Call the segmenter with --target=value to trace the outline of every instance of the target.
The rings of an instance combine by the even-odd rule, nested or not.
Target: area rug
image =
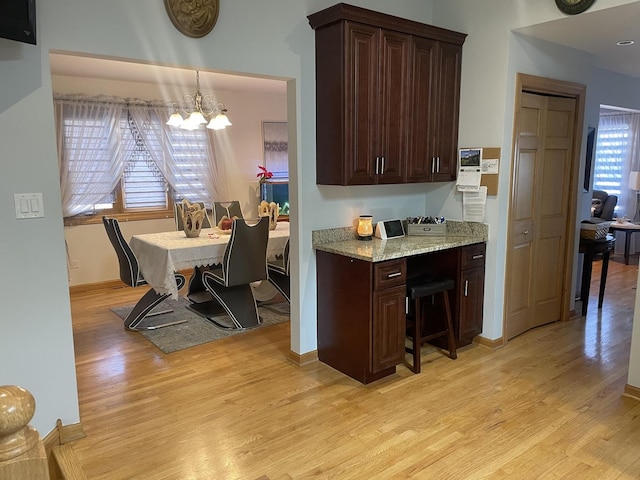
[[[182,320],[187,320],[187,322],[154,330],[140,331],[142,335],[164,353],[170,353],[231,336],[245,333],[269,326],[289,321],[289,307],[288,303],[259,306],[259,314],[263,321],[262,326],[246,331],[227,331],[216,326],[211,322],[195,313],[187,308],[189,301],[183,298],[176,300],[167,300],[155,309],[160,310],[172,309],[173,312],[146,318],[139,326],[158,324]],[[134,305],[119,306],[110,309],[123,320],[132,309]]]

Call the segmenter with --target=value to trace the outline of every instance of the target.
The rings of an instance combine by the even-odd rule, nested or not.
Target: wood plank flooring
[[[597,310],[597,281],[592,285],[588,316],[537,328],[510,341],[506,347],[494,351],[475,344],[459,350],[457,361],[431,350],[424,353],[422,374],[415,375],[401,365],[396,375],[364,386],[319,362],[301,368],[289,362],[289,324],[281,324],[166,355],[137,333],[124,331],[121,320],[108,309],[112,306],[133,303],[145,290],[132,288],[74,294],[71,299],[81,418],[86,437],[71,444],[88,479],[142,479],[146,480],[185,479],[299,480],[304,479],[640,479],[640,402],[620,396],[626,383],[637,272],[637,265],[611,261],[603,309]],[[599,278],[599,265],[595,263],[593,279]]]

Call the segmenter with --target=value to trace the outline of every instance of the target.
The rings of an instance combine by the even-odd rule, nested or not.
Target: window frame
[[[92,214],[81,214],[64,218],[64,226],[73,226],[95,224],[102,223],[102,218],[105,214],[110,217],[115,218],[119,221],[132,221],[162,219],[174,217],[174,191],[169,185],[166,193],[167,199],[167,208],[159,209],[148,208],[142,209],[125,209],[124,203],[123,183],[121,179],[114,190],[115,197],[115,201],[112,208],[108,209],[102,209]]]

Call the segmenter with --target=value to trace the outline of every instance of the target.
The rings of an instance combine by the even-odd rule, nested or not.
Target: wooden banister
[[[18,386],[6,385],[8,386],[0,386],[0,480],[20,479],[41,480],[49,480],[48,462],[43,442],[37,430],[28,425],[35,412],[35,401],[30,392]]]

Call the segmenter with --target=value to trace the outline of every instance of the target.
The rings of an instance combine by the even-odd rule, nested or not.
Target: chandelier
[[[216,102],[211,95],[202,95],[200,89],[199,72],[196,70],[196,91],[194,95],[184,94],[184,104],[179,107],[174,103],[174,112],[166,123],[171,126],[177,127],[188,130],[194,130],[205,124],[208,129],[220,130],[232,125],[226,114],[227,110],[223,103]],[[179,110],[183,111],[186,117],[184,119]],[[207,117],[211,117],[210,121],[207,121]]]

